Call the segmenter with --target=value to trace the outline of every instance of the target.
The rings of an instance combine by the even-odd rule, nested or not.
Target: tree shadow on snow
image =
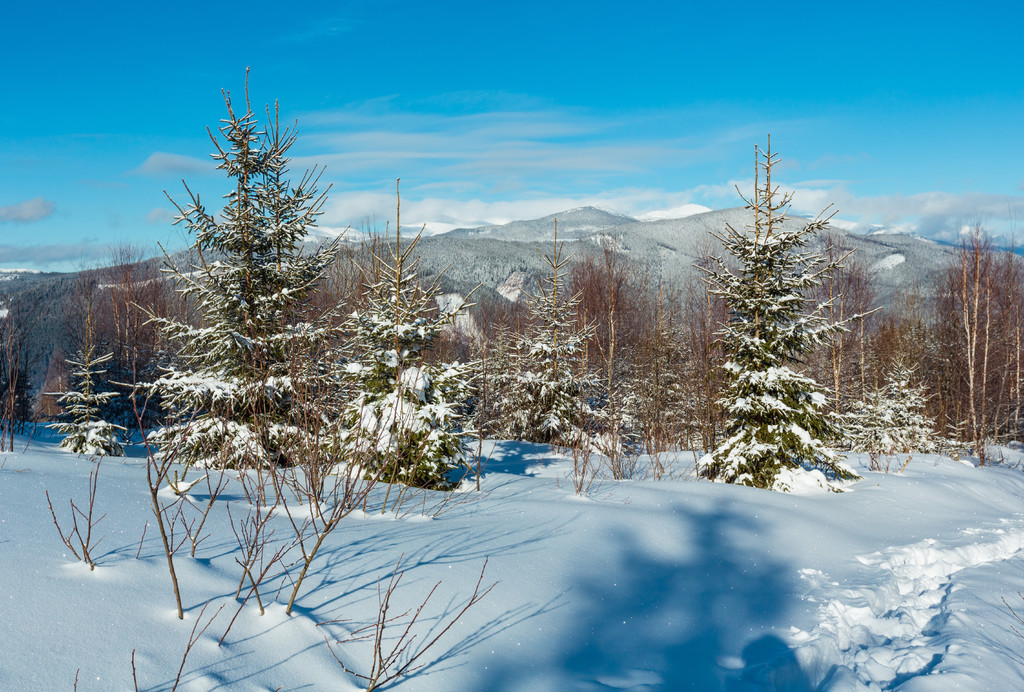
[[[547,655],[526,665],[511,652],[504,663],[491,661],[472,688],[481,690],[560,689],[581,690],[697,690],[810,692],[812,684],[791,650],[770,628],[785,622],[789,606],[796,598],[796,571],[770,553],[769,546],[779,541],[764,541],[765,549],[752,548],[749,534],[759,529],[750,519],[725,509],[699,513],[680,503],[673,519],[681,525],[664,527],[666,536],[692,536],[691,551],[684,559],[648,549],[627,527],[613,531],[606,539],[615,545],[618,561],[595,573],[577,575],[570,596],[573,612],[560,612],[560,632],[551,637],[552,645]]]
[[[546,467],[560,460],[559,456],[550,445],[513,441],[499,440],[493,442],[493,446],[489,454],[484,455],[481,475],[485,476],[489,473],[499,473],[524,476],[533,476],[537,475],[533,468]],[[475,462],[471,465],[475,470]],[[468,478],[474,478],[473,473]]]
[[[369,532],[361,536],[351,538],[336,548],[325,550],[319,570],[308,575],[308,591],[333,594],[316,604],[320,619],[335,608],[349,608],[365,600],[377,600],[377,583],[390,577],[396,566],[395,556],[402,554],[401,569],[408,574],[402,584],[408,588],[424,579],[428,588],[430,579],[419,576],[419,568],[428,565],[482,565],[486,558],[508,553],[525,556],[542,551],[545,541],[565,524],[549,520],[520,526],[502,524],[479,527],[471,534],[457,527],[441,533],[428,522],[404,525],[401,532],[390,530],[386,522],[378,525],[382,530]]]

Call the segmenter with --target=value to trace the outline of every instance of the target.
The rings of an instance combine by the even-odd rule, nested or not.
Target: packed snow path
[[[805,598],[815,600],[818,594],[827,594],[819,610],[822,622],[809,633],[794,629],[791,638],[798,659],[805,669],[826,672],[819,690],[834,692],[861,690],[943,690],[958,687],[956,658],[975,664],[982,658],[971,651],[986,646],[973,615],[979,603],[966,604],[964,600],[979,601],[977,592],[962,594],[969,573],[1014,559],[1020,563],[1024,549],[1024,517],[1002,520],[1000,526],[966,529],[953,542],[928,539],[904,546],[894,546],[857,558],[867,569],[863,583],[843,586],[831,580],[819,570],[805,569],[801,574],[813,589]],[[978,689],[976,678],[968,682],[966,689]]]

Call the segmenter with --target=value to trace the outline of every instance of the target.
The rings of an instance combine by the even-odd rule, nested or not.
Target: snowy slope
[[[513,221],[505,224],[479,227],[455,229],[444,234],[451,237],[470,238],[495,238],[501,240],[521,242],[549,241],[553,238],[557,219],[559,238],[566,239],[585,237],[637,221],[631,217],[609,210],[589,206],[568,210],[537,219]]]
[[[276,574],[265,598],[275,601],[263,616],[248,603],[219,648],[217,642],[237,610],[238,548],[225,507],[237,518],[252,510],[234,483],[207,522],[209,533],[193,560],[185,547],[176,556],[187,620],[178,622],[148,500],[142,458],[106,459],[100,468],[97,513],[108,514],[96,529],[101,541],[95,573],[74,560],[59,540],[43,495],[48,490],[62,523],[68,517],[68,497],[82,503],[91,462],[57,450],[53,442],[22,441],[0,460],[0,574],[4,606],[0,626],[0,690],[71,689],[78,671],[78,690],[132,689],[132,651],[140,689],[171,690],[199,612],[209,602],[198,630],[223,604],[224,608],[189,653],[178,690],[355,690],[360,682],[342,670],[324,643],[373,621],[378,605],[378,580],[387,578],[401,555],[407,571],[395,595],[394,613],[418,605],[437,581],[441,583],[414,630],[423,640],[467,601],[486,558],[485,584],[495,588],[461,618],[426,656],[427,667],[393,686],[401,690],[869,690],[1024,689],[1024,640],[1010,629],[1018,623],[999,598],[1024,605],[1016,593],[1024,588],[1024,472],[1007,466],[977,468],[940,457],[914,458],[904,475],[870,473],[843,494],[787,495],[691,480],[692,454],[678,456],[673,481],[600,482],[589,498],[578,499],[566,477],[570,461],[540,446],[503,442],[488,443],[483,492],[461,491],[438,517],[424,517],[419,505],[433,506],[438,495],[414,496],[404,517],[378,514],[380,496],[369,503],[369,517],[350,517],[328,541],[291,618],[284,615],[288,579]],[[333,647],[347,668],[366,673],[370,659],[366,642]],[[289,531],[282,517],[276,517],[277,540]],[[197,486],[191,499],[205,501]]]
[[[425,273],[431,275],[450,265],[448,276],[451,290],[467,291],[479,283],[496,291],[516,270],[531,275],[530,285],[537,279],[532,274],[538,248],[547,253],[554,231],[554,218],[558,217],[559,239],[595,241],[614,237],[616,247],[650,272],[652,286],[660,278],[677,281],[698,276],[694,264],[710,253],[719,253],[723,250],[713,234],[721,234],[728,224],[739,230],[751,222],[750,212],[742,207],[691,214],[682,218],[634,219],[590,207],[563,212],[540,219],[517,221],[502,225],[459,230],[424,239],[419,248]],[[949,263],[952,247],[898,233],[862,235],[834,227],[830,230],[842,251],[855,250],[850,260],[865,266],[879,305],[887,305],[897,296],[912,290],[930,291],[932,278]],[[579,254],[596,251],[598,246],[589,242],[570,245],[570,251]],[[819,236],[810,249],[820,252],[825,250],[824,239]],[[806,219],[790,216],[791,223],[806,223]]]

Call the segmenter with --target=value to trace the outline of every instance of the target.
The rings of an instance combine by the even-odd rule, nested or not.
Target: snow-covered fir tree
[[[59,397],[63,420],[49,426],[66,436],[59,445],[74,453],[95,456],[123,456],[124,452],[118,437],[127,431],[124,427],[102,420],[101,409],[113,399],[119,396],[117,392],[98,390],[107,370],[100,368],[114,357],[111,352],[97,357],[93,339],[93,332],[90,315],[86,314],[85,343],[74,359],[68,359],[67,363],[70,367],[70,389]]]
[[[927,399],[924,386],[914,384],[915,369],[901,360],[895,360],[888,369],[884,385],[866,393],[864,401],[853,401],[851,411],[846,417],[845,438],[853,451],[866,452],[871,458],[873,466],[880,469],[880,458],[889,458],[895,455],[935,452],[938,446],[938,440],[934,430],[934,422],[926,416],[925,407]]]
[[[504,437],[532,442],[581,445],[585,418],[593,413],[586,399],[586,391],[594,385],[595,378],[588,368],[585,356],[586,343],[593,331],[592,327],[579,325],[576,318],[580,295],[566,296],[564,271],[573,257],[563,255],[563,244],[558,243],[556,226],[553,254],[542,256],[551,273],[539,285],[537,293],[527,293],[526,305],[530,321],[528,329],[517,338],[511,353],[511,367],[495,382]]]
[[[211,133],[217,166],[234,183],[219,217],[211,213],[186,186],[190,202],[184,206],[174,203],[180,213],[174,223],[182,223],[195,237],[193,265],[181,271],[167,258],[167,270],[174,276],[178,289],[201,315],[199,325],[153,317],[167,338],[179,346],[178,367],[170,369],[152,385],[173,422],[151,434],[151,439],[185,463],[206,466],[244,467],[253,465],[302,463],[296,456],[311,443],[328,440],[312,432],[325,415],[306,404],[324,375],[315,351],[330,329],[325,319],[311,320],[306,298],[336,254],[337,244],[306,253],[301,244],[321,211],[326,196],[317,190],[318,172],[308,170],[295,185],[288,177],[288,152],[296,137],[296,128],[280,126],[278,106],[267,110],[268,123],[261,125],[250,107],[247,92],[244,112],[238,112],[225,91],[227,115],[220,128],[223,144]]]
[[[837,430],[827,411],[825,390],[812,379],[791,368],[818,345],[823,344],[843,329],[843,324],[829,323],[822,314],[826,305],[807,306],[806,292],[820,283],[822,275],[839,266],[805,250],[809,238],[827,226],[828,218],[819,217],[807,224],[787,222],[786,215],[791,198],[772,185],[772,167],[779,162],[769,145],[766,150],[755,148],[755,192],[746,205],[753,212],[753,223],[740,232],[729,225],[719,239],[737,266],[733,268],[721,257],[714,258],[714,265],[706,271],[714,291],[725,299],[731,316],[721,335],[728,355],[725,367],[729,382],[722,406],[727,416],[724,442],[699,462],[702,473],[713,480],[787,491],[789,478],[802,467],[814,467],[830,478],[848,479],[856,476],[824,442],[835,438]]]
[[[367,277],[367,305],[351,314],[344,327],[353,336],[343,373],[352,396],[342,418],[348,429],[345,440],[356,457],[384,481],[437,489],[449,488],[448,472],[462,463],[470,444],[463,430],[466,405],[473,393],[473,381],[477,367],[475,363],[433,362],[425,358],[445,328],[450,327],[466,305],[466,301],[437,300],[442,295],[437,281],[424,288],[416,275],[415,249],[419,241],[419,234],[403,248],[399,215],[393,247],[387,242],[387,253],[373,253],[373,266],[363,270]]]

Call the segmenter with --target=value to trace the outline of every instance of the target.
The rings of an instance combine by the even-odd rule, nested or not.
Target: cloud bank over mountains
[[[716,112],[649,111],[605,116],[584,110],[546,107],[503,109],[504,102],[488,104],[493,110],[452,115],[430,110],[428,103],[402,109],[390,99],[379,99],[339,111],[308,113],[300,117],[302,156],[294,160],[297,167],[323,165],[334,189],[322,223],[329,228],[366,225],[367,220],[394,218],[394,171],[402,171],[403,218],[433,234],[460,227],[499,225],[516,219],[535,218],[578,206],[599,206],[647,220],[676,218],[742,203],[736,188],[746,194],[754,189],[747,154],[771,132],[779,147],[801,142],[791,156],[785,150],[777,178],[793,195],[794,212],[813,215],[832,203],[838,225],[865,233],[882,226],[946,241],[955,240],[962,225],[981,222],[996,236],[1014,232],[1014,220],[1024,215],[1024,194],[1017,188],[1004,195],[980,190],[949,191],[941,189],[906,192],[906,181],[889,187],[882,176],[866,179],[885,164],[863,151],[812,152],[798,137],[809,121],[758,119],[739,124],[714,123]],[[371,178],[377,190],[367,189]]]
[[[1008,187],[981,180],[975,190],[951,179],[950,188],[915,191],[912,185],[929,183],[930,178],[897,177],[891,169],[891,158],[857,149],[860,144],[828,140],[832,153],[803,135],[823,126],[817,121],[726,116],[713,107],[617,112],[557,106],[522,95],[461,93],[410,104],[391,97],[366,100],[342,108],[282,114],[282,120],[298,120],[299,132],[290,171],[296,181],[307,168],[323,169],[321,189],[332,186],[319,224],[324,235],[383,228],[395,219],[395,178],[401,176],[403,226],[431,234],[543,217],[568,209],[593,206],[649,221],[671,219],[742,204],[740,195],[752,192],[752,151],[769,133],[784,155],[775,178],[793,197],[793,212],[813,216],[831,204],[836,226],[863,234],[883,228],[955,243],[962,228],[979,223],[995,236],[1009,238],[1024,215],[1024,194],[1016,177]],[[2,238],[10,245],[6,264],[30,264],[41,269],[74,270],[68,259],[45,265],[44,256],[63,257],[86,235],[111,244],[125,239],[137,246],[154,247],[158,241],[173,250],[189,241],[172,222],[176,213],[163,191],[179,202],[186,197],[181,181],[201,195],[209,210],[218,213],[231,186],[209,157],[210,143],[200,131],[187,144],[156,139],[144,150],[125,153],[126,163],[104,177],[99,170],[74,183],[78,198],[63,192],[57,183],[50,194],[0,206],[0,224],[39,223],[31,238],[20,233]]]

